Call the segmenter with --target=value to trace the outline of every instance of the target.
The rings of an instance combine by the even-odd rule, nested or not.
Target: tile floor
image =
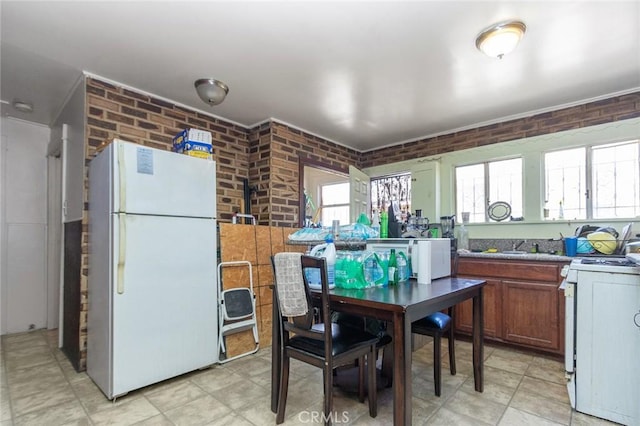
[[[275,425],[275,416],[270,410],[270,348],[262,349],[256,354],[205,370],[192,373],[133,392],[112,402],[106,399],[85,373],[77,373],[66,358],[57,348],[57,331],[42,331],[2,336],[0,350],[0,425],[215,425],[252,426]],[[446,338],[443,347],[443,389],[441,398],[435,397],[432,375],[432,345],[428,344],[413,354],[413,425],[594,425],[611,423],[571,411],[564,383],[562,364],[556,360],[525,352],[485,345],[485,391],[481,394],[474,391],[471,363],[471,345],[464,341],[456,341],[457,376],[448,375]],[[313,423],[313,416],[319,416],[322,411],[322,383],[320,370],[292,360],[291,378],[285,425],[300,425]],[[367,404],[360,404],[354,395],[335,388],[334,409],[338,416],[333,424],[374,425],[392,425],[392,389],[381,389],[378,396],[379,411],[376,419],[369,418]]]

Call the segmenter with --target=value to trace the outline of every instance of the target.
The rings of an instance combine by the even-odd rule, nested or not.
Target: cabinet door
[[[501,290],[501,282],[498,280],[486,279],[487,283],[484,288],[484,333],[485,337],[494,338],[500,338],[502,334],[500,314],[502,310],[501,303],[502,303]],[[455,315],[455,323],[456,331],[468,334],[472,334],[473,316],[472,300],[468,300],[457,305]]]
[[[560,345],[558,315],[558,293],[557,284],[532,282],[512,281],[504,280],[502,289],[503,305],[504,337],[505,341],[524,344],[535,347],[554,350],[560,350]]]

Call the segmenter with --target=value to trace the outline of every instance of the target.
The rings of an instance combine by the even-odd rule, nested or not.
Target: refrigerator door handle
[[[117,276],[117,290],[118,294],[124,294],[124,272],[126,256],[126,214],[122,213],[117,216],[119,216],[119,244],[118,253]]]
[[[119,184],[119,212],[126,212],[126,176],[125,165],[124,144],[118,144],[118,162]]]

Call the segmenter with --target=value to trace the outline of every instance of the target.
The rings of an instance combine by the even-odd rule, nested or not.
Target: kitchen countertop
[[[459,257],[464,258],[477,258],[486,259],[509,260],[536,261],[559,262],[569,262],[575,258],[572,257],[552,254],[540,253],[533,253],[513,254],[496,252],[498,253],[476,252],[459,252]]]

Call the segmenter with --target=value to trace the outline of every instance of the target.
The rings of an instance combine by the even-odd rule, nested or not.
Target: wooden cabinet
[[[524,344],[556,351],[560,350],[558,311],[558,283],[545,283],[503,280],[502,284],[503,308],[503,322],[504,326],[503,337],[505,341]]]
[[[544,350],[556,354],[562,354],[564,349],[564,294],[557,289],[561,281],[560,272],[565,262],[551,262],[469,258],[460,258],[458,277],[477,277],[486,279],[487,283],[484,294],[485,339]],[[472,307],[469,300],[457,306],[455,322],[456,332],[464,334],[471,334],[472,316]]]
[[[502,324],[498,317],[502,310],[501,281],[487,278],[487,283],[484,288],[484,335],[488,338],[499,338],[502,334]],[[472,333],[473,318],[472,315],[472,303],[470,299],[456,306],[455,319],[455,323],[457,331],[462,331],[468,334]]]

